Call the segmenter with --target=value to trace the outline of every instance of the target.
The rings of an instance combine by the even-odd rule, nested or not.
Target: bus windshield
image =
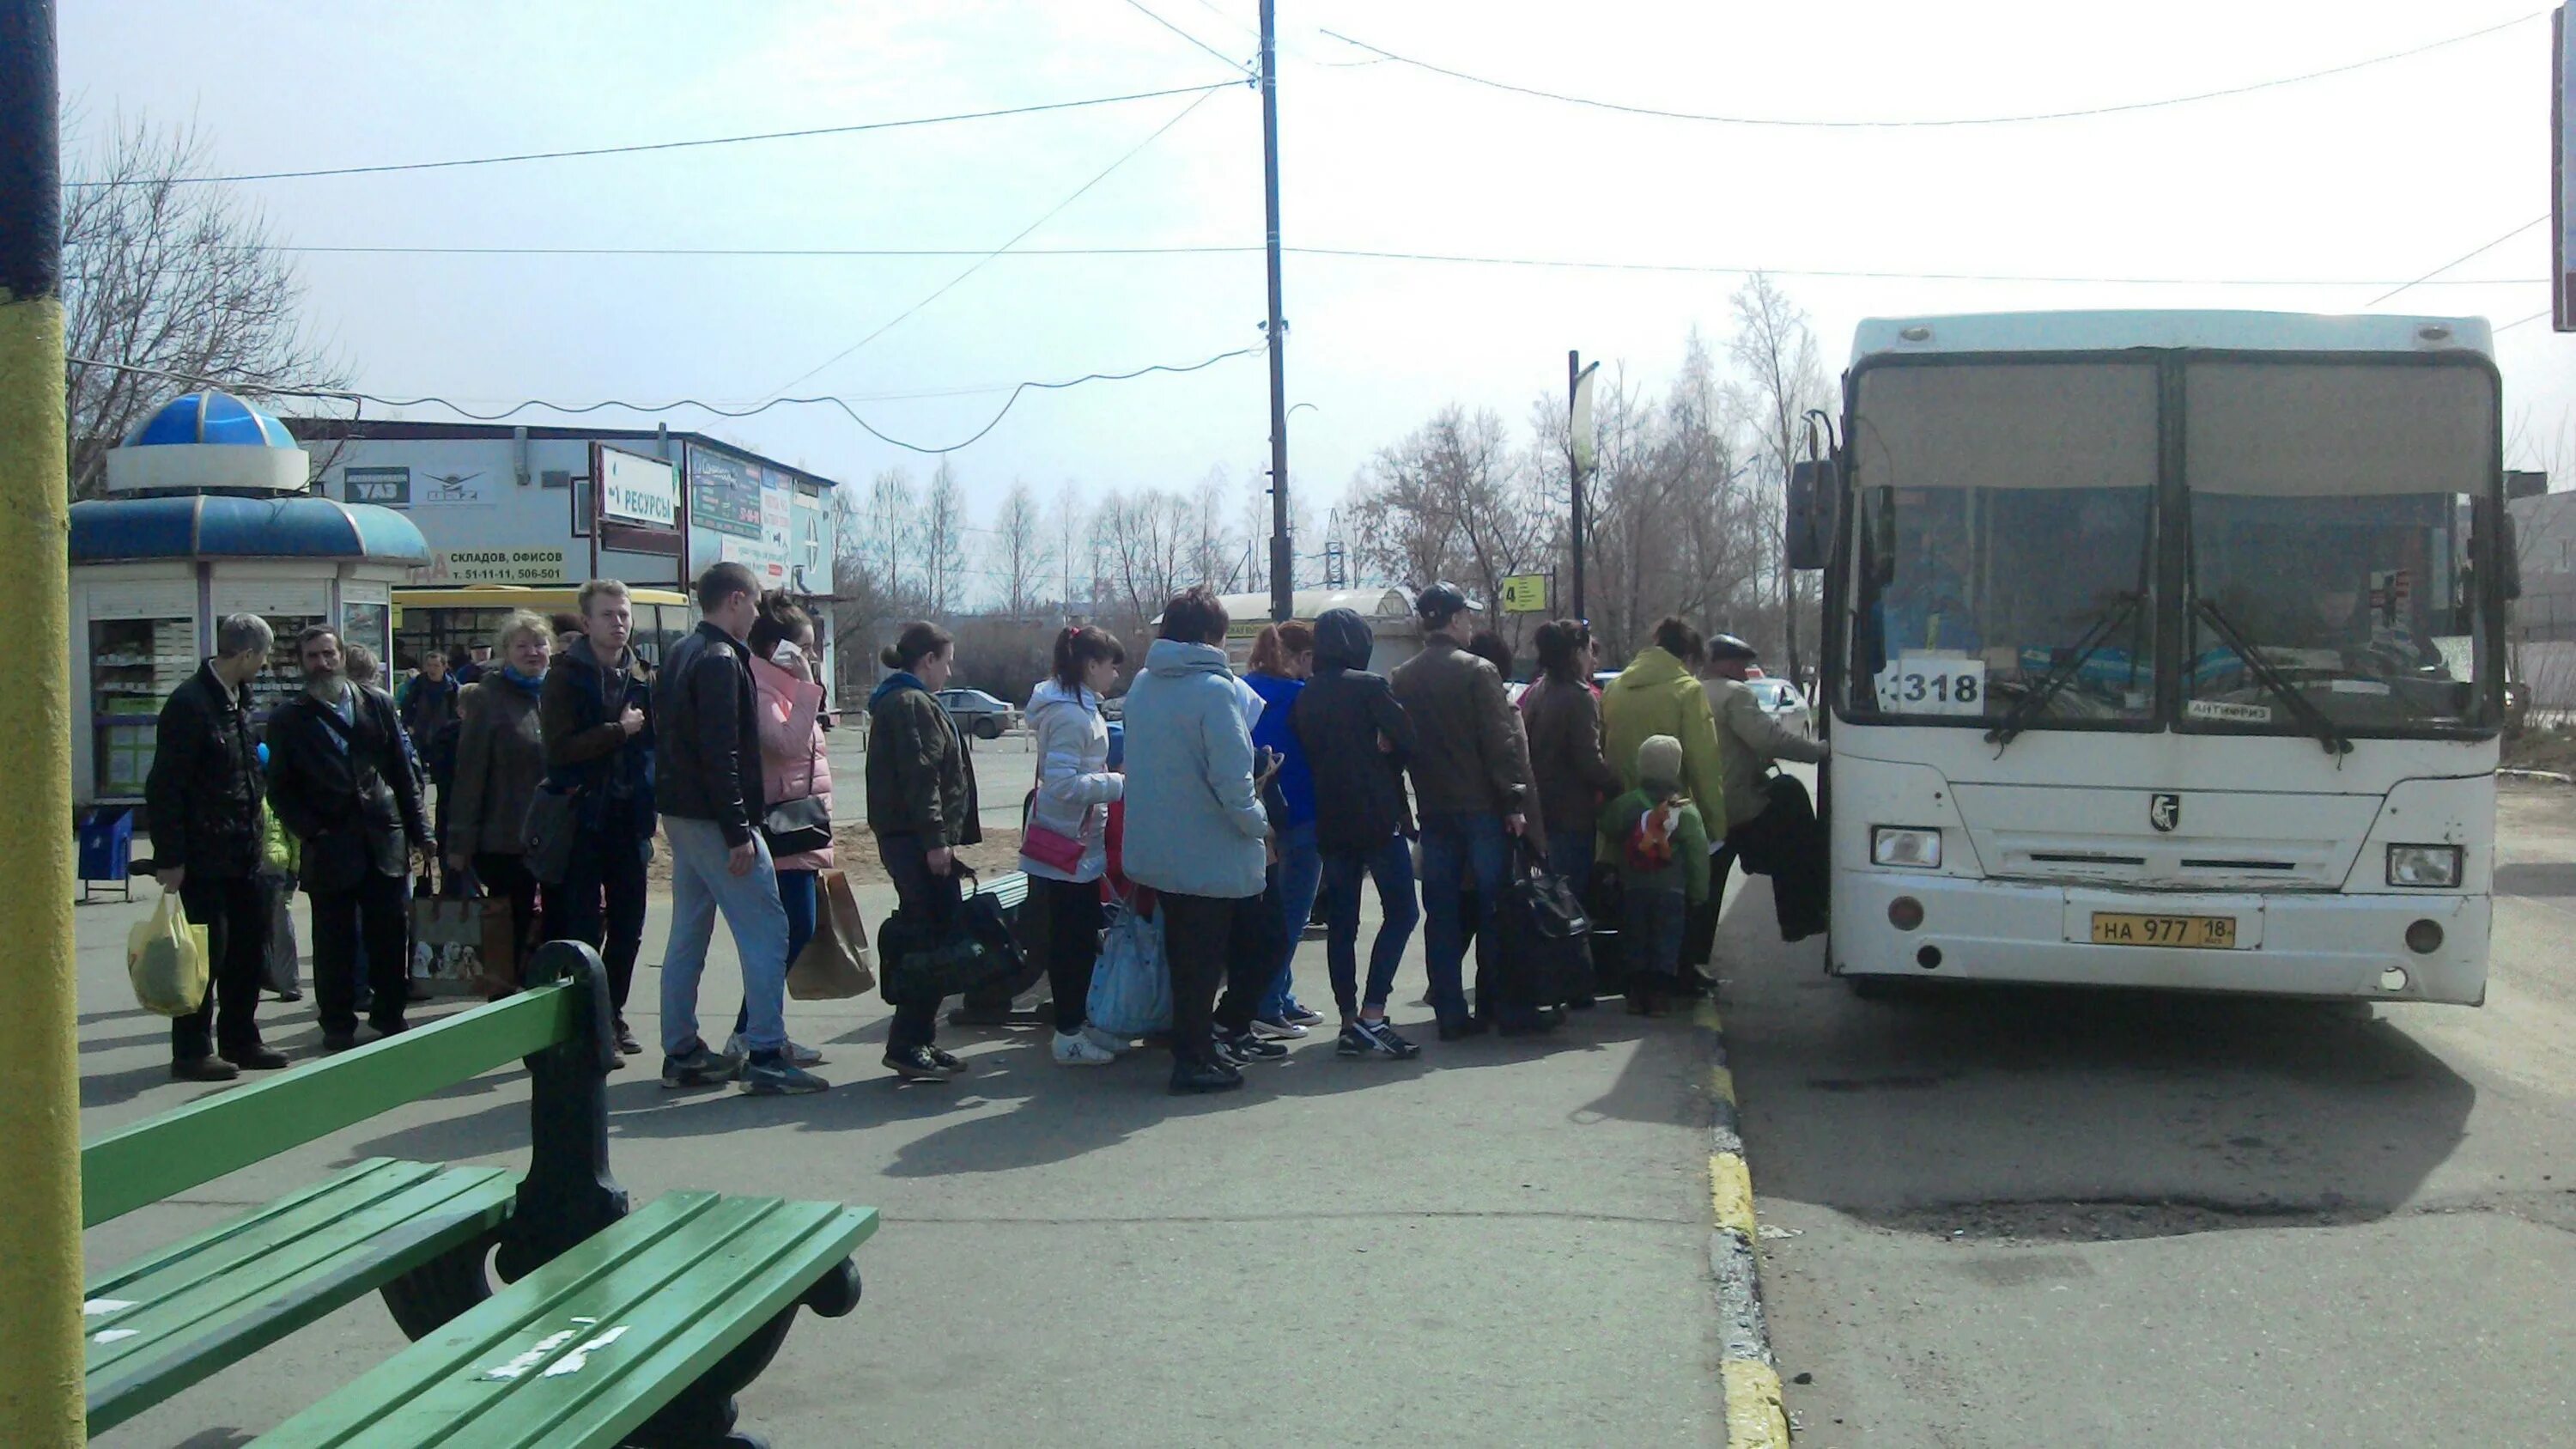
[[[2476,499],[2487,490],[2495,402],[2490,378],[2473,368],[2232,361],[2192,363],[2186,370],[2185,476],[2191,499],[2185,657],[2190,660],[2184,726],[2270,732],[2306,732],[2298,715],[2316,713],[2337,727],[2373,731],[2475,726],[2483,714],[2476,670],[2485,641],[2468,554]]]
[[[2016,728],[2085,721],[2141,725],[2153,716],[2156,633],[2157,376],[2154,364],[2004,363],[1880,368],[1861,376],[1854,423],[1860,510],[1855,542],[1858,585],[1845,707],[1857,713],[2016,721]]]

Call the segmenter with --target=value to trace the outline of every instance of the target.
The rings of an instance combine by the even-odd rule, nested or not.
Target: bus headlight
[[[1942,833],[1937,829],[1877,826],[1871,829],[1872,863],[1886,867],[1938,870],[1942,862]]]
[[[2393,844],[2387,847],[2386,881],[2391,887],[2456,888],[2460,882],[2462,855],[2460,847],[2451,845],[2415,845]]]

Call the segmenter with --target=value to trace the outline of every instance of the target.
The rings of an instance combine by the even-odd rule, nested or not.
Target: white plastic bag
[[[178,894],[164,892],[153,914],[130,930],[128,944],[128,974],[139,1006],[151,1013],[173,1018],[191,1015],[203,1004],[209,981],[207,928],[187,922]]]
[[[1160,916],[1148,920],[1121,906],[1113,906],[1086,1005],[1090,1025],[1111,1035],[1137,1037],[1171,1029],[1172,996]]]

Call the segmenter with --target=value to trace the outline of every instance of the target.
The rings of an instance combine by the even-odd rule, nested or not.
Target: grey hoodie
[[[1222,649],[1209,645],[1157,639],[1125,699],[1126,808],[1121,867],[1130,878],[1164,892],[1235,899],[1258,896],[1264,887],[1268,822],[1253,785],[1254,753],[1239,687]]]

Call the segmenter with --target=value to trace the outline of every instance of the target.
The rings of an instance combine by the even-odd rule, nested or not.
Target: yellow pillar
[[[0,1053],[0,1262],[0,1438],[35,1449],[85,1444],[74,966],[65,424],[59,228],[60,201],[54,4],[49,0],[0,0],[0,635],[12,655],[0,691],[0,737],[8,762],[0,772],[0,992],[13,1024],[10,1049]]]

